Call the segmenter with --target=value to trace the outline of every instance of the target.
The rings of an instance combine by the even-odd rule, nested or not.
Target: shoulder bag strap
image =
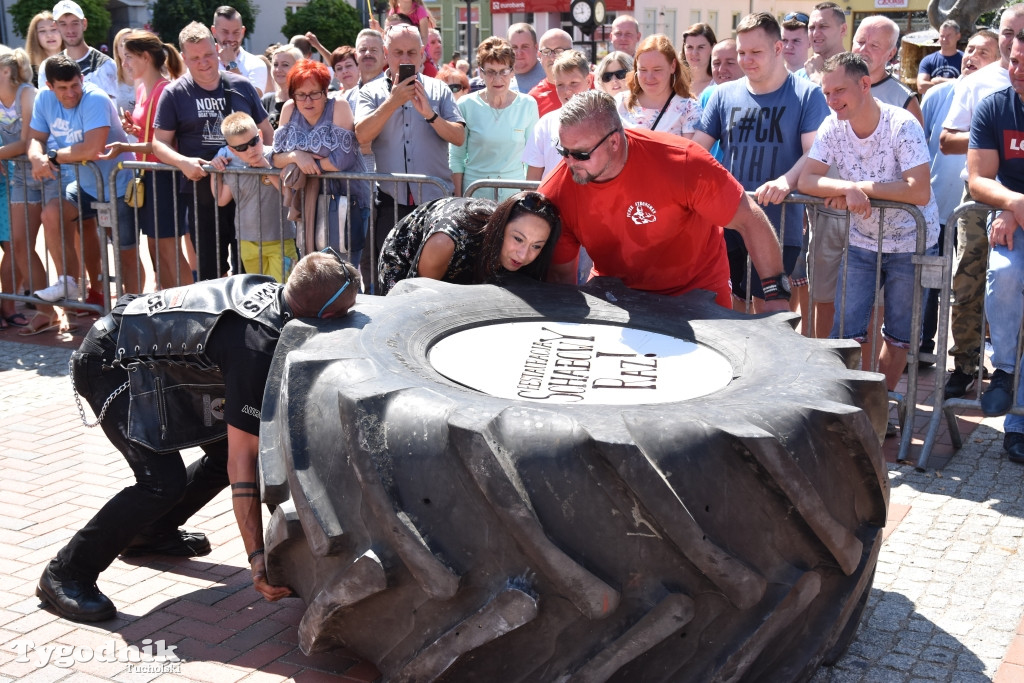
[[[669,97],[664,106],[659,113],[650,129],[652,131],[654,131],[675,95],[674,91],[670,91]]]

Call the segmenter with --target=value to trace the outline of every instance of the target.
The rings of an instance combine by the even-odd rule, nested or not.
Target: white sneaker
[[[33,292],[34,296],[51,303],[57,302],[66,299],[76,299],[80,298],[81,292],[79,285],[73,277],[64,275],[65,276],[58,276],[57,281],[52,285],[46,288]]]

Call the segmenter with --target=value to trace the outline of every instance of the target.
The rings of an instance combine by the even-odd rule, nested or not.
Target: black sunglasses
[[[459,83],[450,83],[448,85],[452,93],[456,93],[460,92],[464,87]]]
[[[609,83],[612,79],[620,80],[624,80],[627,76],[629,70],[623,69],[615,71],[606,71],[601,76],[602,83]]]
[[[559,145],[554,146],[556,151],[563,158],[571,156],[574,159],[580,161],[586,161],[590,159],[592,154],[613,134],[620,129],[613,129],[606,134],[590,151],[573,151],[567,150]]]
[[[794,19],[800,22],[805,24],[809,23],[809,16],[801,12],[790,12],[783,17],[784,22],[788,22],[794,20]]]
[[[241,153],[247,151],[250,147],[254,147],[260,142],[260,138],[258,132],[251,140],[245,143],[238,145],[229,145],[232,149],[236,151]]]
[[[517,200],[516,205],[529,213],[550,219],[558,219],[557,212],[552,202],[543,195],[537,192],[527,191]]]

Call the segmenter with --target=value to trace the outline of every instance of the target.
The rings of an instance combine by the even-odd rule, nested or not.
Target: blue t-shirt
[[[774,92],[756,96],[748,90],[746,78],[717,86],[709,99],[697,128],[720,142],[723,156],[722,163],[747,191],[755,190],[764,183],[782,176],[792,168],[803,154],[801,135],[815,131],[830,112],[820,88],[810,81],[788,74],[785,83]],[[802,246],[803,211],[786,210],[786,223],[781,239],[785,246]],[[762,207],[778,233],[783,204]]]
[[[969,149],[988,149],[997,150],[999,155],[999,166],[996,179],[1009,190],[1020,193],[1024,191],[1024,103],[1011,87],[994,93],[983,99],[976,107],[971,123]]]
[[[38,92],[34,103],[30,126],[33,130],[50,135],[48,147],[58,149],[78,144],[84,141],[85,133],[101,127],[108,127],[107,144],[114,142],[128,142],[114,105],[106,93],[90,83],[83,83],[83,96],[78,105],[72,109],[66,109],[51,90],[42,90]],[[132,153],[124,153],[113,160],[100,160],[94,161],[102,173],[102,191],[98,189],[95,173],[89,168],[79,168],[80,188],[96,199],[107,199],[108,178],[118,162],[135,160]],[[117,174],[116,188],[118,197],[123,197],[131,174],[131,170],[123,170]]]
[[[918,73],[924,73],[933,78],[947,78],[954,79],[959,77],[961,72],[963,53],[958,50],[955,54],[947,57],[939,51],[934,52],[927,55],[920,61]]]

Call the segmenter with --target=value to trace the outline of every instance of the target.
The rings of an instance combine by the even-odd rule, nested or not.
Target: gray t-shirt
[[[411,173],[437,177],[443,182],[444,190],[433,184],[413,185],[411,190],[414,203],[421,204],[454,193],[452,173],[448,165],[448,145],[409,101],[389,117],[380,133],[372,143],[377,173]],[[464,124],[464,120],[448,85],[442,81],[421,75],[417,76],[423,85],[433,111],[449,122]],[[360,88],[355,116],[357,122],[372,114],[388,97],[392,83],[389,77],[368,83]],[[379,190],[393,197],[397,204],[409,205],[409,185],[405,183],[381,183]]]
[[[546,77],[542,64],[538,61],[534,67],[528,72],[521,74],[515,74],[515,78],[518,85],[519,92],[527,93],[542,80]]]
[[[257,242],[275,242],[282,239],[293,240],[296,236],[296,228],[294,223],[285,219],[282,207],[282,197],[278,189],[263,182],[264,176],[253,174],[224,173],[223,178],[225,183],[229,188],[235,201],[235,223],[237,236],[239,240]],[[223,156],[229,159],[228,168],[247,168],[225,146],[216,156]]]

